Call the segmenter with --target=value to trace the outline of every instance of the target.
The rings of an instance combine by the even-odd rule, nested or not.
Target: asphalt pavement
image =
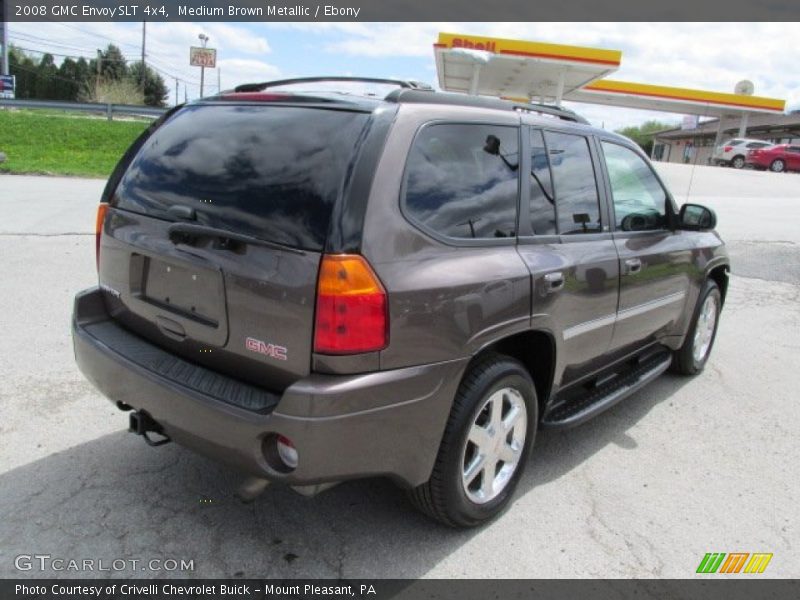
[[[800,463],[798,459],[800,353],[800,176],[681,165],[658,165],[677,196],[714,207],[733,259],[733,276],[714,352],[704,373],[692,379],[668,375],[582,427],[564,432],[541,432],[512,507],[498,519],[479,530],[453,532],[415,513],[400,490],[380,479],[346,483],[309,500],[281,487],[271,487],[251,505],[241,504],[233,495],[241,475],[172,444],[154,450],[126,431],[126,418],[85,381],[73,362],[69,322],[73,294],[96,282],[93,229],[95,209],[103,181],[0,175],[0,369],[0,577],[77,576],[318,577],[638,577],[691,578],[706,552],[769,552],[775,555],[762,577],[800,576]],[[39,554],[69,560],[126,561],[123,569],[93,572],[20,570],[18,556]],[[193,571],[158,571],[143,563],[155,558],[193,561]]]

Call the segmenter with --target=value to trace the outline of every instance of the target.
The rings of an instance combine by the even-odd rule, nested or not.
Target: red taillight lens
[[[98,270],[99,270],[100,248],[101,235],[105,218],[108,208],[108,204],[102,202],[98,207],[97,211],[95,232],[96,236],[96,261]]]
[[[365,259],[357,255],[324,255],[321,264],[317,292],[316,318],[314,340],[314,352],[326,354],[350,354],[380,350],[386,347],[388,340],[387,299],[385,290]]]
[[[723,149],[724,152],[728,152],[732,151],[733,147],[731,146],[725,146]]]

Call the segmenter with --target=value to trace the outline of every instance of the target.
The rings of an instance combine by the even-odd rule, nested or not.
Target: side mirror
[[[684,204],[681,208],[679,214],[679,228],[684,230],[705,231],[716,229],[717,220],[715,212],[711,209],[701,205],[695,204]]]

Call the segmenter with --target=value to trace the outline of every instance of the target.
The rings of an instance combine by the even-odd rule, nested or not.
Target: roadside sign
[[[681,129],[684,130],[690,130],[698,128],[699,119],[698,115],[684,115],[682,120],[682,124]]]
[[[190,47],[190,66],[198,66],[208,68],[216,68],[216,49],[199,47]]]
[[[15,98],[15,75],[0,75],[0,98],[13,99]]]

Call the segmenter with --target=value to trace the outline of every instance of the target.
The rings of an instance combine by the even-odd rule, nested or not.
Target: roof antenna
[[[694,154],[688,187],[687,190],[685,203],[688,203],[690,199],[692,186],[698,159],[700,154],[692,141],[692,149]],[[696,126],[694,130],[699,131],[701,126],[700,117],[698,117]],[[701,117],[707,117],[709,105],[706,103],[704,113]],[[720,114],[720,119],[722,119],[722,114]],[[698,138],[694,137],[693,140]]]

